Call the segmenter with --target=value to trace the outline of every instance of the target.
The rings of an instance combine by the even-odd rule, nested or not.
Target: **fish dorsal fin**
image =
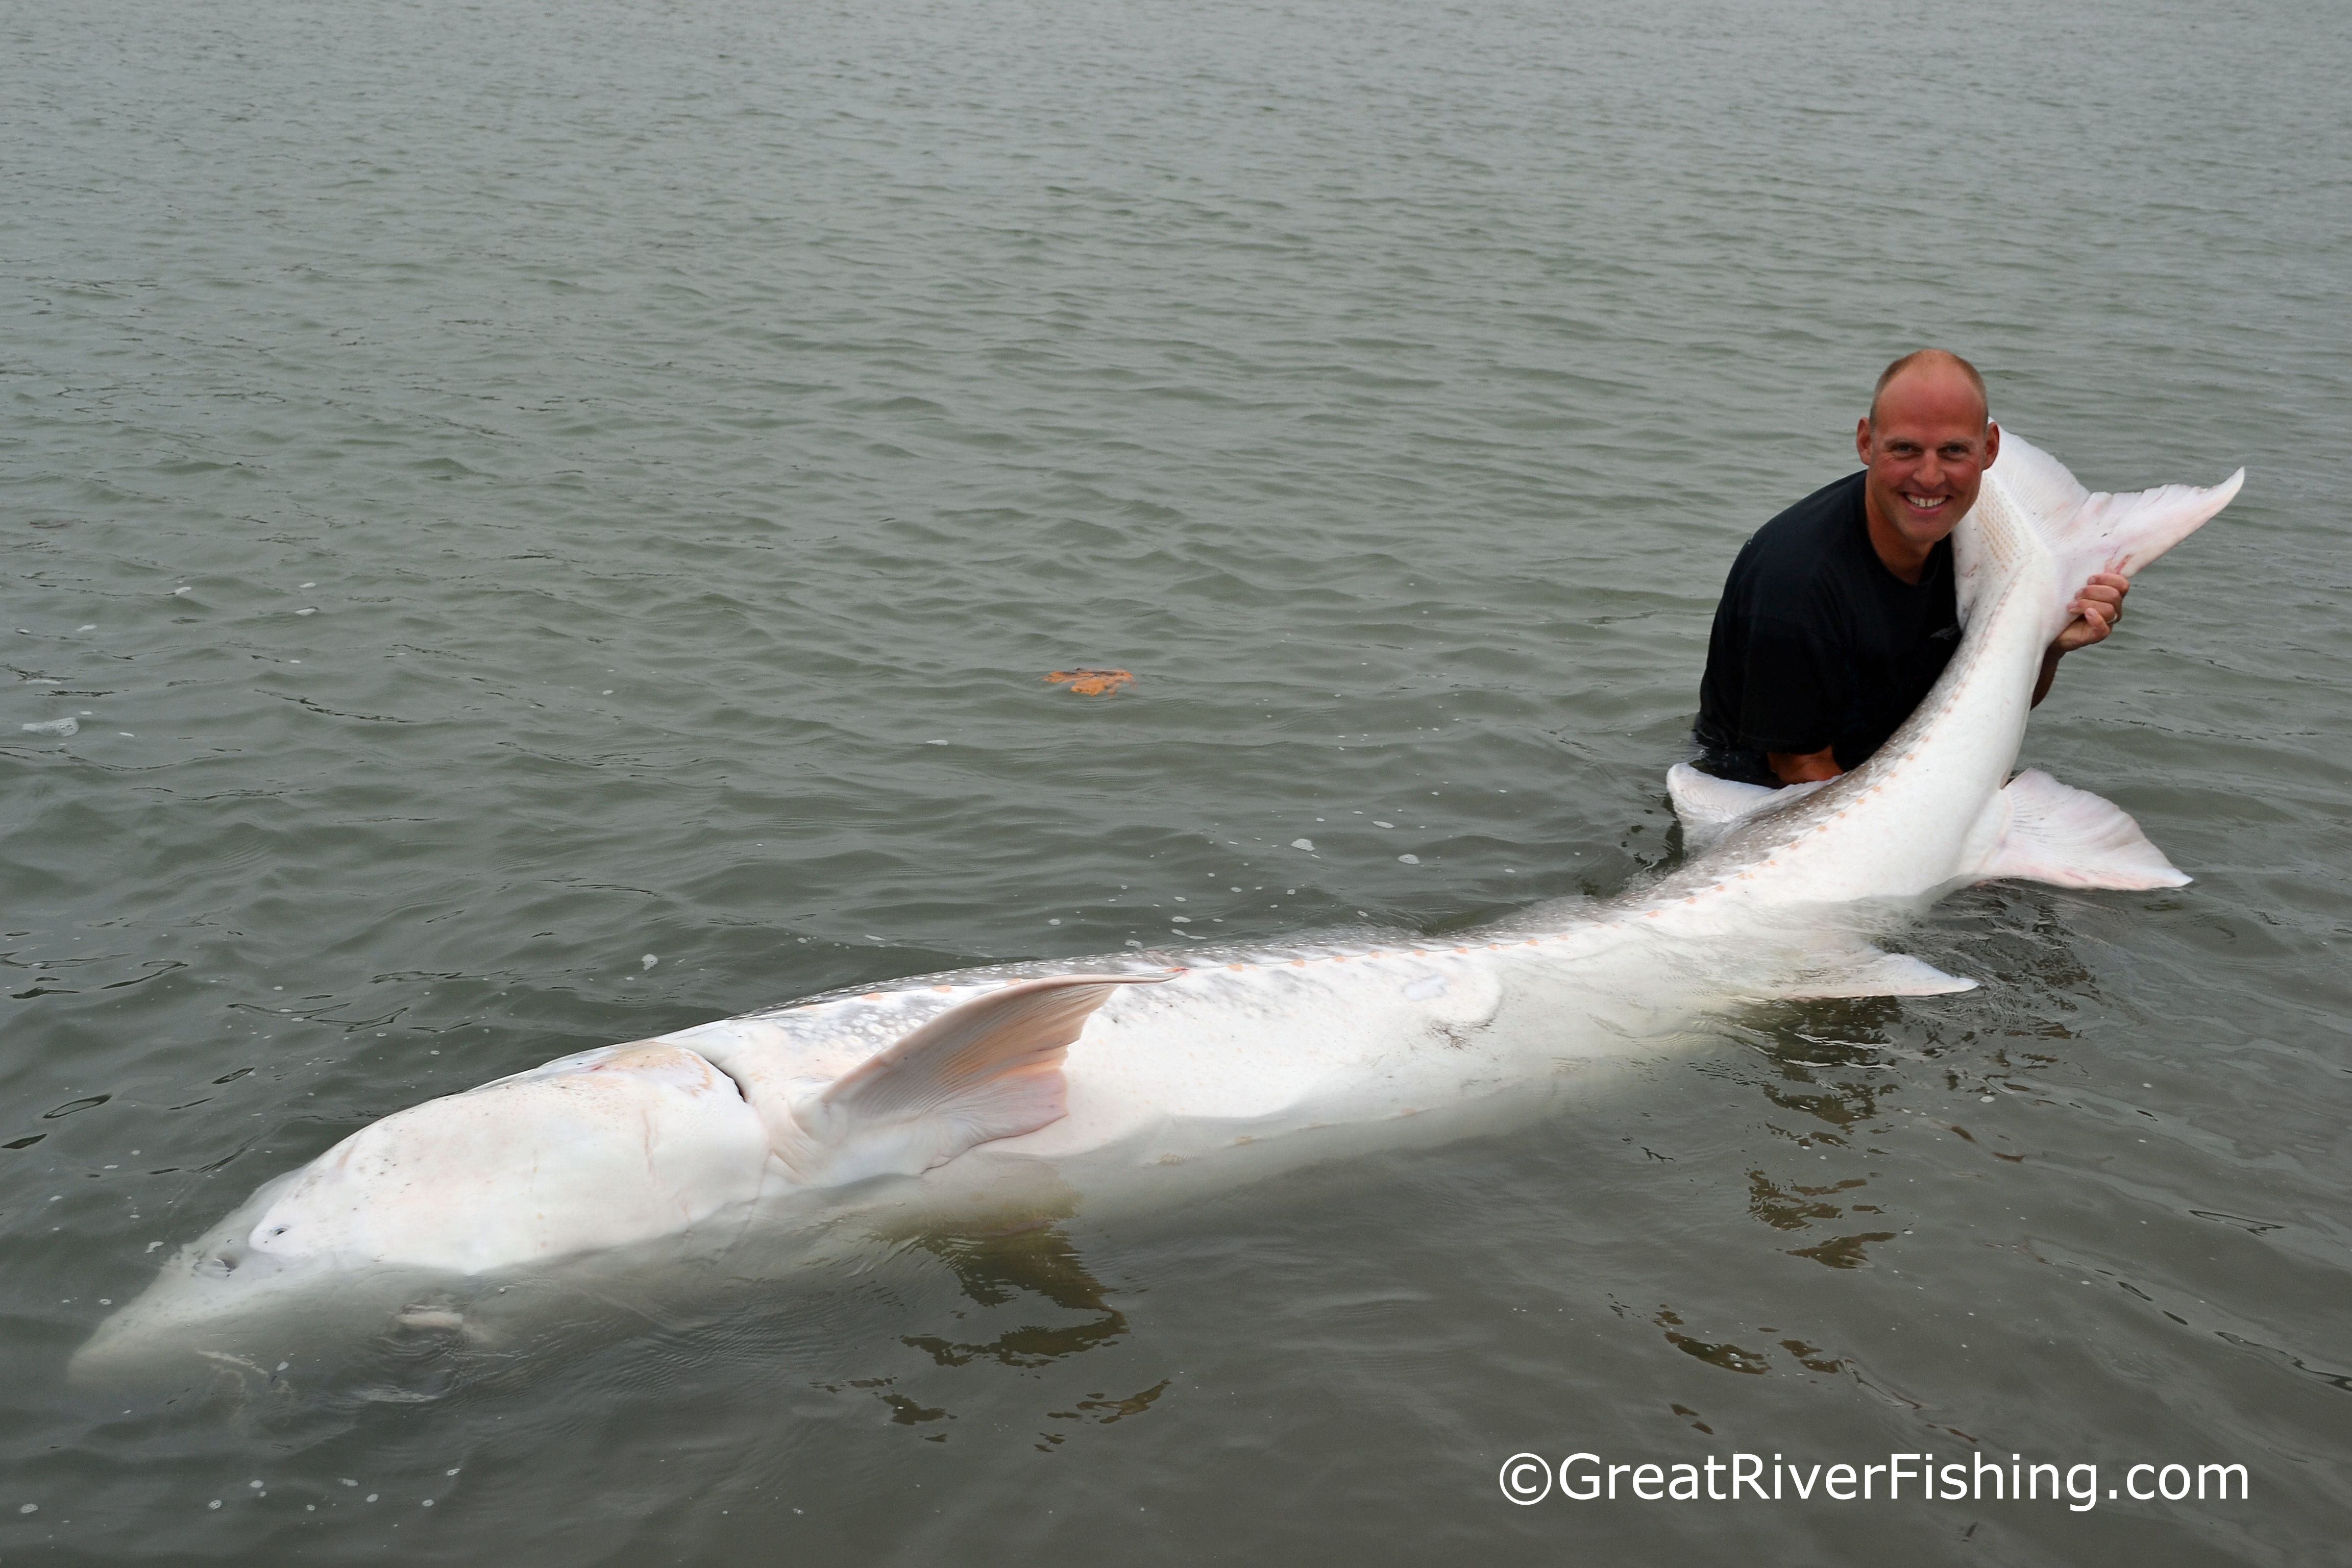
[[[1070,975],[1015,983],[950,1008],[842,1077],[795,1110],[795,1119],[810,1138],[810,1147],[785,1155],[813,1184],[833,1185],[883,1173],[918,1174],[982,1142],[1032,1132],[1064,1115],[1066,1086],[1060,1068],[1068,1046],[1077,1039],[1088,1017],[1118,986],[1161,982],[1153,975]]]
[[[2019,773],[1998,797],[2007,812],[2006,828],[1974,873],[1975,879],[2023,879],[2067,888],[2140,890],[2185,885],[2189,881],[2146,837],[2129,814],[2101,797],[2063,784],[2037,769]]]
[[[1718,778],[1680,763],[1668,770],[1667,784],[1674,808],[1683,827],[1686,850],[1696,851],[1715,842],[1744,819],[1769,805],[1776,805],[1800,799],[1820,787],[1819,783],[1772,788]]]

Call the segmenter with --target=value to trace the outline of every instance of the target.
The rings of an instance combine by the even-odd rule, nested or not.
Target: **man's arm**
[[[1853,673],[1834,634],[1843,620],[1835,603],[1823,603],[1819,582],[1801,584],[1799,595],[1783,594],[1783,603],[1794,601],[1795,614],[1759,616],[1751,626],[1746,662],[1739,742],[1764,752],[1769,767],[1783,785],[1834,778],[1843,772],[1833,757],[1837,717],[1849,707]],[[1806,739],[1832,742],[1816,749],[1775,751],[1774,741],[1801,747]]]
[[[2037,707],[2053,688],[2060,658],[2105,639],[2120,618],[2124,598],[2130,589],[2129,580],[2116,574],[2101,574],[2092,576],[2069,608],[2074,617],[2045,651],[2031,702]],[[1832,779],[1842,775],[1830,747],[1812,753],[1767,752],[1767,763],[1783,785]]]
[[[1766,752],[1768,764],[1783,785],[1833,779],[1842,775],[1843,771],[1835,763],[1832,746],[1810,753]],[[2050,668],[2046,666],[2042,683],[2046,686]]]
[[[2105,639],[2121,616],[2124,598],[2129,590],[2129,579],[2116,574],[2100,574],[2093,575],[2069,608],[2074,617],[2045,652],[2032,700],[2038,707],[2053,687],[2061,657]],[[1776,773],[1780,771],[1780,758],[1771,758]]]

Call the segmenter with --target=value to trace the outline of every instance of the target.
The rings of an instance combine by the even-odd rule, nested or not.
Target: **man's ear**
[[[1997,424],[1988,419],[1986,429],[1985,454],[1982,466],[1989,468],[1997,461],[2000,448],[2000,431]]]
[[[1864,416],[1857,423],[1855,442],[1858,458],[1866,468],[1872,462],[1872,425],[1868,416]]]

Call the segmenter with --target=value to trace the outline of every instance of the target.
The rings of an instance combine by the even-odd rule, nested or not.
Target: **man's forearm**
[[[1834,746],[1811,753],[1767,752],[1767,763],[1783,786],[1792,784],[1832,779],[1840,776],[1843,771],[1834,761]]]
[[[2045,650],[2030,706],[2037,708],[2052,689],[2062,654],[2060,649],[2054,646]]]
[[[2070,607],[2074,616],[2046,650],[2030,705],[2038,707],[2053,687],[2060,658],[2064,654],[2105,640],[2119,619],[2130,584],[2127,578],[2118,574],[2105,573],[2092,575]]]

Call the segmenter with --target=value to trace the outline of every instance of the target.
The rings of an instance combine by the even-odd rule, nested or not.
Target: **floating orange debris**
[[[1135,679],[1131,673],[1122,669],[1080,669],[1053,672],[1044,678],[1051,683],[1066,685],[1073,693],[1080,695],[1105,695],[1114,693]]]

